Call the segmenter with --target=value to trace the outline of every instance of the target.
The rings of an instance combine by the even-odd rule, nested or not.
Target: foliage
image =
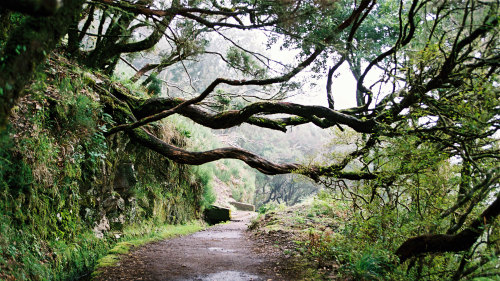
[[[133,139],[129,146],[127,134],[134,136],[149,148],[179,163],[201,164],[225,158],[237,158],[267,174],[300,173],[320,182],[333,191],[346,215],[337,235],[348,255],[344,256],[320,245],[334,243],[335,239],[312,233],[305,252],[313,256],[338,255],[342,272],[358,278],[468,279],[498,274],[498,219],[500,215],[498,119],[500,102],[498,87],[499,1],[398,1],[392,0],[264,1],[172,1],[151,9],[142,2],[108,1],[104,4],[89,3],[82,12],[83,1],[67,1],[54,17],[21,17],[21,23],[9,32],[0,54],[0,131],[13,110],[15,144],[6,143],[1,162],[4,168],[1,191],[5,212],[17,224],[30,229],[42,238],[74,239],[80,225],[80,204],[95,208],[101,193],[110,197],[108,201],[115,212],[135,205],[132,194],[98,187],[115,185],[113,172],[121,162],[145,163],[139,167],[151,178],[142,180],[133,190],[141,196],[137,214],[160,219],[184,221],[189,213],[212,200],[209,177],[231,184],[234,198],[249,201],[256,186],[251,177],[238,177],[224,160],[206,168],[200,177],[206,186],[200,187],[185,166],[173,164],[158,155],[144,158],[119,153],[128,150],[142,150]],[[334,138],[347,140],[342,151],[301,163],[276,164],[249,151],[252,145],[205,151],[222,145],[203,136],[212,133],[179,121],[179,134],[162,135],[162,123],[153,123],[172,114],[179,114],[215,129],[234,127],[245,123],[281,131],[308,123],[321,128],[337,127]],[[104,90],[98,78],[93,85],[107,107],[102,109],[94,97],[80,85],[78,73],[48,75],[58,87],[50,87],[43,78],[37,78],[34,86],[44,90],[24,91],[31,76],[66,33],[68,40],[63,47],[69,55],[85,65],[112,74],[123,54],[139,52],[143,55],[153,54],[155,46],[164,47],[160,56],[151,61],[138,59],[129,64],[136,72],[134,79],[152,71],[156,74],[171,66],[171,71],[163,72],[168,90],[175,87],[179,100],[162,93],[163,98],[131,97],[113,87]],[[327,106],[282,102],[283,98],[307,92],[306,84],[314,85],[319,78],[325,78]],[[345,65],[352,74],[356,107],[341,109],[334,103],[342,93],[336,77]],[[292,219],[301,224],[332,219],[333,209],[314,203],[309,212],[298,212]],[[287,61],[278,59],[273,50],[265,52],[240,38],[240,33],[267,40],[267,47],[291,52],[296,59]],[[254,149],[272,161],[297,161],[289,146],[276,149]],[[161,180],[161,172],[152,173],[145,165],[163,163],[175,179]],[[172,201],[176,204],[185,196],[188,202],[178,211],[163,211]],[[119,122],[112,130],[103,122],[104,111]],[[14,24],[12,15],[2,9],[0,18]],[[216,71],[221,64],[241,74]],[[209,39],[221,37],[225,43],[209,45]],[[94,210],[87,221],[95,222],[100,210]],[[127,124],[141,118],[141,129]],[[78,136],[70,131],[74,127],[83,133]],[[61,129],[69,136],[60,136],[54,133]],[[262,142],[274,142],[263,133]],[[396,265],[393,271],[388,265],[393,259]],[[118,216],[112,222],[119,224],[122,217]],[[50,111],[50,104],[60,107]]]
[[[231,67],[239,70],[243,73],[251,76],[252,77],[265,78],[266,72],[264,68],[260,66],[252,59],[251,55],[233,46],[231,46],[227,52],[227,59]]]
[[[195,168],[195,172],[196,174],[199,178],[200,183],[203,187],[203,196],[202,207],[207,208],[214,203],[216,199],[216,195],[214,192],[213,185],[213,181],[214,171],[210,168],[214,166],[205,165],[204,166],[200,166]]]
[[[0,247],[1,251],[0,260],[0,278],[3,279],[15,278],[17,280],[64,280],[78,278],[83,273],[92,270],[97,259],[108,251],[110,241],[97,239],[91,231],[80,232],[74,236],[72,240],[62,239],[57,241],[52,239],[42,239],[28,228],[20,228],[14,227],[13,221],[3,214],[0,217],[0,228],[2,231],[0,238]]]
[[[33,101],[32,107],[23,108],[20,113],[24,113],[24,118],[20,117],[11,129],[2,133],[2,140],[6,144],[1,146],[2,162],[0,210],[0,228],[2,228],[0,239],[2,278],[13,277],[20,280],[45,280],[74,278],[84,272],[92,269],[96,259],[107,251],[108,243],[97,239],[83,223],[79,215],[80,211],[78,182],[82,174],[80,166],[83,160],[77,156],[83,152],[82,148],[66,154],[61,154],[61,149],[67,149],[65,142],[73,137],[56,140],[51,133],[49,113],[44,106],[40,106],[40,101]],[[88,125],[98,108],[90,107],[85,111],[72,116],[83,125]],[[24,110],[34,110],[31,118]],[[11,139],[12,134],[19,136],[15,140]],[[18,131],[21,127],[27,130]],[[66,158],[70,153],[74,156]],[[85,137],[84,133],[80,136]]]
[[[159,79],[158,79],[156,74],[152,74],[149,78],[151,79],[151,81],[147,86],[147,92],[153,96],[159,96],[161,93],[162,81]]]
[[[268,203],[260,205],[257,210],[258,213],[263,214],[274,211],[275,210],[281,206],[272,201]]]
[[[374,218],[369,220],[373,224],[368,226],[363,219],[353,219],[354,212],[350,211],[349,203],[339,200],[334,193],[324,190],[299,205],[280,209],[270,208],[266,213],[257,224],[259,231],[284,231],[291,235],[290,239],[295,240],[295,246],[292,250],[292,255],[303,259],[302,263],[306,264],[325,276],[329,276],[330,272],[339,277],[358,280],[413,280],[411,276],[406,276],[403,269],[395,267],[395,257],[391,248],[395,245],[388,242],[381,224],[387,223]],[[397,233],[398,240],[401,233]],[[377,228],[379,232],[373,232]]]
[[[63,58],[55,56],[47,71],[40,74],[27,91],[31,92],[24,105],[17,108],[12,117],[9,129],[0,132],[0,279],[33,280],[62,280],[75,279],[93,270],[96,263],[116,242],[116,232],[105,232],[101,239],[97,237],[95,228],[103,214],[108,217],[113,231],[120,231],[121,241],[131,241],[137,245],[152,240],[169,237],[174,233],[199,230],[200,225],[196,223],[177,228],[166,224],[187,222],[197,217],[202,192],[190,169],[173,163],[168,164],[169,160],[145,152],[139,148],[122,153],[128,141],[121,137],[110,141],[103,135],[114,123],[112,116],[105,112],[103,107],[93,90],[91,81],[81,69],[71,68]],[[113,190],[113,178],[117,166],[123,158],[134,159],[139,165],[150,164],[146,170],[137,169],[140,180],[131,195],[119,190]],[[160,162],[169,165],[168,177],[156,167]],[[110,199],[119,202],[113,211],[102,202]],[[121,206],[119,198],[133,195],[134,199]],[[173,137],[183,140],[181,135],[174,130]],[[124,215],[126,220],[121,223],[119,219]],[[146,164],[135,159],[145,159]]]

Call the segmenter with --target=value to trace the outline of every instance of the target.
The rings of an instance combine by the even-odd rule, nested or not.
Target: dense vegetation
[[[105,112],[94,87],[95,77],[85,71],[71,67],[68,61],[54,55],[47,66],[47,71],[41,72],[26,91],[31,92],[13,112],[9,126],[2,133],[1,139],[0,176],[1,191],[0,206],[0,253],[1,279],[15,278],[22,280],[41,280],[73,278],[92,270],[99,256],[103,255],[117,241],[134,239],[139,236],[155,232],[165,224],[184,223],[199,217],[202,206],[214,201],[212,191],[200,184],[203,175],[195,173],[188,167],[179,165],[131,143],[125,135],[106,140],[103,134],[113,123],[111,116]],[[180,143],[186,140],[172,125],[166,123],[155,128],[158,136]]]
[[[55,255],[56,249],[73,249],[81,240],[90,243],[88,256],[102,251],[107,245],[79,230],[107,224],[102,211],[116,230],[137,218],[159,222],[183,222],[198,215],[200,207],[216,200],[210,190],[216,171],[229,171],[238,164],[227,162],[220,166],[185,167],[236,158],[266,175],[301,174],[331,190],[326,205],[348,210],[338,233],[314,243],[314,253],[350,266],[374,269],[343,271],[362,279],[469,279],[499,276],[500,155],[499,138],[499,1],[362,0],[302,1],[207,1],[21,0],[18,5],[0,3],[0,92],[2,228],[0,266],[12,272],[29,264],[38,265],[20,272],[27,278],[46,277],[73,262],[80,268],[88,266],[87,257],[73,258],[70,250]],[[278,142],[272,151],[250,150],[252,145],[223,147],[188,145],[186,140],[196,136],[172,121],[172,115],[181,115],[204,127],[222,131],[245,123],[254,126],[254,136],[261,127],[281,132],[307,124],[331,131],[331,146],[321,155],[297,162]],[[259,179],[246,169],[242,176],[236,172],[220,173],[227,183],[243,183],[243,188],[233,188],[233,197],[252,202],[256,187],[272,199],[287,197],[290,203],[303,197],[287,190],[301,188],[289,179]],[[321,94],[323,102],[319,105],[300,104],[289,98],[312,93]],[[108,78],[125,67],[134,71],[128,78],[131,90]],[[353,75],[353,93],[346,92],[336,75],[347,72]],[[347,108],[338,101],[350,94],[356,105]],[[272,191],[265,186],[282,186],[286,194],[276,197]],[[59,68],[60,64],[78,65],[87,70]],[[280,51],[295,58],[283,61]],[[33,255],[24,257],[18,253],[27,251]],[[318,90],[317,83],[323,83],[325,90]],[[133,163],[137,172],[130,173]],[[267,200],[258,194],[256,200]]]

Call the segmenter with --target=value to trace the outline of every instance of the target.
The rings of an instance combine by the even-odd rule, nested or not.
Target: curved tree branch
[[[256,169],[265,174],[272,175],[294,173],[298,173],[309,177],[318,182],[320,176],[326,175],[346,179],[354,180],[373,179],[377,178],[377,174],[365,172],[345,172],[341,171],[342,167],[334,166],[326,167],[306,166],[299,164],[282,164],[274,163],[265,159],[246,150],[231,147],[215,149],[201,152],[191,152],[169,144],[152,135],[142,128],[139,128],[128,131],[132,139],[146,147],[155,151],[177,163],[193,165],[198,165],[222,159],[237,159],[242,161],[251,167]]]
[[[165,16],[154,28],[153,32],[146,38],[140,41],[131,43],[121,44],[116,45],[114,49],[112,50],[114,54],[129,53],[141,51],[149,49],[155,46],[159,42],[170,23],[173,20],[174,16]]]
[[[345,56],[342,56],[339,60],[333,67],[329,69],[327,76],[326,88],[328,105],[330,109],[334,110],[334,99],[333,97],[332,90],[333,76],[336,70],[343,64],[345,60]]]
[[[134,123],[119,125],[110,129],[107,134],[110,135],[120,131],[134,129],[149,123],[160,120],[178,112],[188,106],[203,101],[209,94],[213,92],[218,85],[225,84],[233,86],[256,85],[267,85],[284,82],[289,80],[314,61],[325,48],[320,47],[296,67],[286,74],[281,76],[265,79],[239,80],[231,80],[223,78],[217,78],[198,96],[192,99],[186,101],[170,109],[165,110],[161,112],[144,118]]]
[[[137,82],[142,76],[148,72],[157,68],[160,64],[156,63],[154,63],[152,64],[148,63],[145,65],[134,74],[130,79],[133,82]]]
[[[423,254],[430,253],[459,252],[469,250],[479,238],[487,225],[492,223],[496,217],[500,215],[500,192],[495,201],[477,218],[465,229],[457,234],[453,235],[438,234],[432,235],[424,235],[415,237],[407,240],[397,249],[396,254],[399,258],[401,262],[403,262],[410,258]]]
[[[256,102],[245,107],[240,110],[231,110],[215,114],[211,114],[193,105],[178,109],[176,113],[189,118],[201,125],[215,129],[224,129],[236,126],[245,122],[253,124],[258,126],[286,131],[286,126],[291,125],[298,125],[312,122],[321,128],[325,128],[340,124],[346,125],[359,132],[368,133],[372,132],[375,128],[376,124],[373,119],[361,120],[352,116],[338,112],[322,106],[310,106],[284,102]],[[133,110],[134,114],[143,120],[158,113],[173,109],[183,103],[182,99],[160,98],[149,99]],[[277,114],[290,114],[298,117],[275,119],[269,119],[261,117],[253,117],[260,114],[268,115]]]
[[[274,163],[243,149],[233,148],[222,148],[201,152],[191,152],[174,146],[165,142],[149,133],[143,128],[137,128],[126,131],[132,139],[146,147],[159,153],[175,162],[183,164],[199,165],[221,159],[235,159],[242,160],[250,166],[266,174],[274,175],[278,174],[297,173],[307,176],[317,181],[322,176],[326,176],[352,180],[372,180],[377,178],[380,174],[361,171],[342,171],[351,160],[359,156],[364,150],[369,148],[375,139],[371,137],[365,147],[358,151],[351,153],[343,162],[326,167],[314,166],[307,166],[299,164],[278,164]],[[133,112],[135,108],[141,108],[141,100],[135,97],[129,96],[111,83],[112,93],[97,83],[94,84],[94,89],[103,96],[103,98],[109,111],[113,111],[114,115],[121,116],[119,120],[136,120]],[[118,102],[121,106],[115,106],[114,102]],[[183,101],[173,101],[175,108],[175,102],[181,102]],[[184,109],[192,109],[190,106]],[[284,117],[283,121],[289,120]]]

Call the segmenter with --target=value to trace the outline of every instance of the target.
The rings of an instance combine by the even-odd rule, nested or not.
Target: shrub
[[[353,276],[360,280],[386,280],[387,272],[394,268],[394,261],[391,259],[392,255],[386,251],[381,250],[377,250],[368,248],[362,254],[351,266],[348,266],[349,270]]]

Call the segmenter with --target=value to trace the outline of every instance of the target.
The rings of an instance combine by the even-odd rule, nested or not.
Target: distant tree
[[[319,189],[319,185],[313,183],[289,174],[283,175],[269,176],[260,174],[257,178],[256,189],[256,206],[258,207],[261,205],[273,202],[280,204],[293,205],[300,203],[303,199],[316,193]]]

